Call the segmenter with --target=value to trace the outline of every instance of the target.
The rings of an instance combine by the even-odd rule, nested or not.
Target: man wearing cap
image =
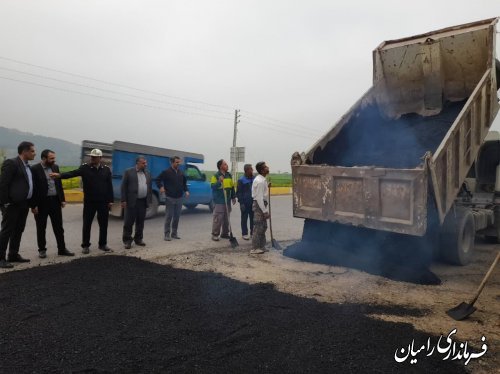
[[[91,228],[94,217],[97,212],[97,218],[99,226],[99,238],[98,245],[99,249],[107,252],[111,250],[107,245],[107,234],[109,210],[114,202],[112,180],[112,174],[108,166],[101,163],[102,155],[102,151],[98,149],[93,149],[90,154],[90,163],[85,163],[75,170],[61,174],[55,173],[50,174],[51,177],[65,179],[76,177],[82,177],[84,197],[82,237],[82,253],[89,254]]]

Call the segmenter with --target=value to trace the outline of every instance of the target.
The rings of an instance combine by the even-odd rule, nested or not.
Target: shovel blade
[[[450,317],[458,321],[460,321],[466,318],[470,315],[476,311],[476,309],[474,306],[464,302],[462,302],[462,303],[446,312]]]
[[[277,250],[282,250],[282,248],[278,242],[274,239],[272,239],[271,243],[273,248],[275,248]]]
[[[239,246],[239,244],[237,240],[234,236],[231,236],[229,241],[230,241],[231,246],[233,249]]]

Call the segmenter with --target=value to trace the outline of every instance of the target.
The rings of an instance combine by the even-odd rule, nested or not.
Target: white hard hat
[[[92,151],[88,155],[92,157],[102,157],[102,151],[99,149],[92,149]]]

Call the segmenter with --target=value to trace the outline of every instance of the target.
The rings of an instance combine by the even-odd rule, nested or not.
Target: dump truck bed
[[[452,205],[498,110],[496,91],[494,47],[496,18],[393,41],[384,42],[374,52],[374,84],[336,124],[306,153],[292,158],[294,216],[420,236],[426,233],[429,202],[436,207],[441,223]]]

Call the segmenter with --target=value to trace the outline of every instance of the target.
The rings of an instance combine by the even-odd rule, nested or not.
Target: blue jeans
[[[164,233],[166,236],[171,234],[173,235],[177,235],[178,224],[182,208],[182,198],[174,198],[166,197],[165,204],[165,218]]]
[[[248,235],[248,229],[247,222],[249,219],[250,223],[250,235],[254,234],[253,233],[254,223],[254,213],[252,209],[252,204],[251,202],[249,203],[240,203],[241,217],[241,225],[242,235]]]

